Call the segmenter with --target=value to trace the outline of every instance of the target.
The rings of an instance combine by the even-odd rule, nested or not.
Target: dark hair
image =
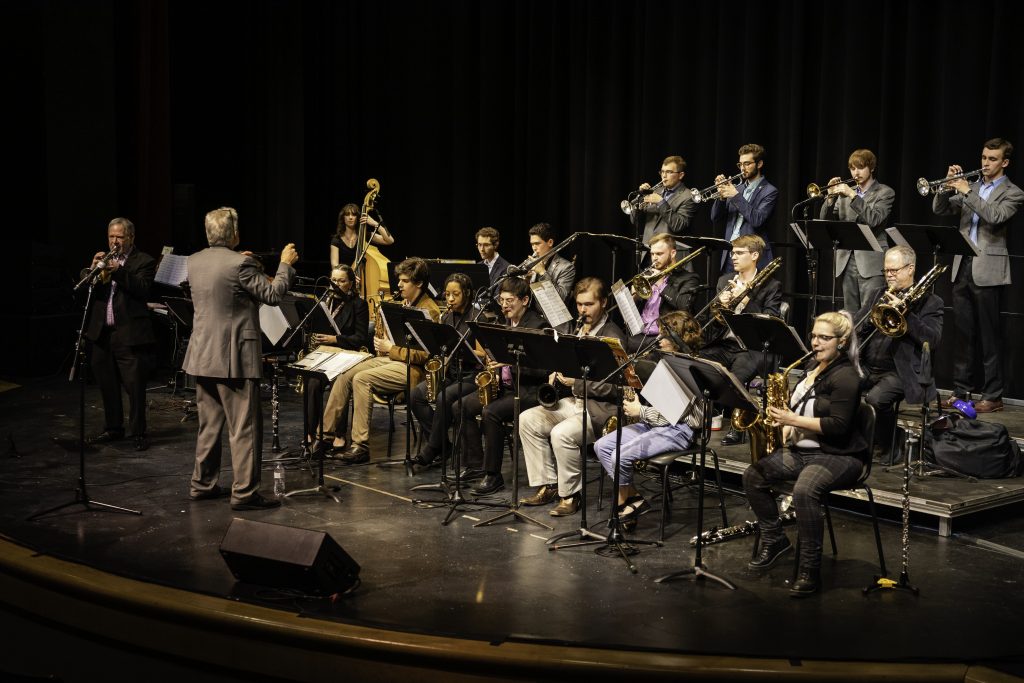
[[[464,273],[456,272],[450,274],[446,279],[444,284],[446,289],[448,284],[452,282],[458,283],[465,299],[471,299],[473,294],[473,287],[471,278]]]
[[[740,147],[737,155],[742,156],[746,154],[752,154],[754,158],[755,163],[763,160],[765,152],[764,147],[758,144],[749,143]]]
[[[703,343],[700,325],[689,312],[677,310],[664,314],[658,321],[661,332],[666,335],[678,351],[693,353],[700,349]]]
[[[517,299],[532,298],[532,291],[527,281],[520,277],[513,276],[504,280],[499,287],[499,293],[512,293]]]
[[[528,234],[531,235],[535,235],[539,237],[544,241],[553,240],[556,238],[556,234],[552,227],[547,222],[542,222],[536,224],[529,229]]]
[[[336,233],[339,237],[343,234],[345,230],[344,215],[348,212],[354,213],[357,217],[360,215],[361,211],[360,207],[353,203],[349,203],[344,205],[339,212],[337,220]]]
[[[577,282],[573,291],[573,297],[574,299],[581,294],[592,289],[595,290],[595,296],[602,301],[607,300],[607,289],[604,282],[600,278],[592,277],[586,277]]]
[[[852,152],[848,159],[848,168],[858,168],[867,167],[871,173],[875,172],[877,164],[877,157],[871,150],[865,149],[857,149]]]
[[[475,237],[478,241],[482,237],[490,239],[494,246],[498,246],[500,241],[500,235],[498,230],[492,227],[482,227],[476,232]]]
[[[396,277],[404,275],[410,279],[416,286],[423,287],[429,278],[429,269],[427,264],[422,258],[408,258],[399,263],[395,268]]]
[[[684,172],[686,168],[686,162],[681,156],[677,155],[672,155],[667,157],[663,160],[662,165],[663,166],[670,164],[675,164],[677,172]]]
[[[994,138],[989,140],[984,144],[984,148],[989,149],[998,149],[1002,150],[1004,159],[1008,159],[1012,156],[1013,150],[1013,145],[1008,140],[1001,138]]]

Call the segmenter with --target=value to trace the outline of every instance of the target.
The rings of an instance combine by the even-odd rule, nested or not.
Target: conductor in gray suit
[[[953,288],[952,296],[958,348],[954,368],[954,394],[946,400],[948,405],[958,398],[967,398],[970,392],[979,391],[982,399],[974,404],[978,413],[996,412],[1003,409],[999,325],[1001,287],[1011,284],[1010,266],[1006,240],[1006,227],[1024,202],[1024,192],[1010,181],[1004,173],[1013,151],[1012,143],[1002,138],[994,138],[983,144],[981,176],[977,182],[969,183],[962,177],[963,171],[959,165],[949,165],[947,177],[952,178],[946,186],[953,191],[936,194],[933,200],[933,212],[939,215],[960,215],[960,233],[973,240],[980,254],[976,257],[954,257],[952,271]],[[979,386],[972,381],[972,374],[980,351],[983,381]]]
[[[841,277],[845,309],[852,311],[860,310],[868,301],[874,301],[880,291],[886,287],[886,281],[882,273],[885,250],[888,246],[885,230],[894,202],[895,193],[892,188],[877,181],[874,176],[878,160],[874,153],[867,149],[857,149],[849,155],[848,165],[855,187],[842,182],[840,178],[833,178],[827,183],[828,193],[820,212],[820,219],[848,221],[869,226],[882,248],[880,252],[857,250],[837,250],[836,255],[836,275]]]
[[[261,333],[258,314],[259,304],[277,305],[287,291],[294,274],[292,266],[299,257],[291,243],[283,249],[276,276],[270,281],[257,259],[233,250],[239,244],[238,217],[235,209],[224,207],[206,214],[205,227],[209,248],[188,257],[188,275],[194,307],[194,324],[183,366],[184,370],[195,377],[199,424],[190,496],[194,501],[227,496],[229,492],[217,485],[221,462],[222,430],[226,425],[231,452],[234,481],[230,491],[232,510],[252,510],[276,507],[280,501],[263,498],[258,492],[261,470],[262,444],[262,416],[260,404],[259,383],[262,376]]]

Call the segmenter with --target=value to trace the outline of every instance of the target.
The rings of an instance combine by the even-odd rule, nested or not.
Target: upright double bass
[[[380,182],[373,177],[367,180],[368,191],[364,198],[361,209],[356,247],[356,257],[352,267],[360,281],[359,294],[367,303],[371,318],[374,316],[383,298],[390,293],[387,265],[389,261],[370,241],[367,231],[367,224],[364,218],[372,211],[380,191]]]

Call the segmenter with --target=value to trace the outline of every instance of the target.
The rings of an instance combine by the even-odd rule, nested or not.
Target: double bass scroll
[[[380,184],[377,179],[371,178],[367,180],[368,190],[361,208],[358,236],[356,244],[356,257],[352,267],[360,282],[359,294],[367,303],[371,318],[375,315],[384,294],[390,291],[387,269],[388,260],[371,241],[367,234],[367,224],[365,218],[373,210],[380,191]]]

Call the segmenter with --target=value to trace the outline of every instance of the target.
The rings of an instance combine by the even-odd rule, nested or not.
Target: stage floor
[[[733,592],[711,581],[656,584],[654,578],[694,564],[689,540],[696,531],[696,498],[689,490],[678,492],[664,548],[643,546],[631,559],[638,571],[631,574],[622,558],[598,556],[591,547],[551,551],[544,541],[554,533],[578,529],[581,517],[552,518],[544,507],[522,509],[554,527],[554,532],[522,522],[475,529],[474,523],[502,511],[467,504],[443,527],[448,507],[413,504],[411,485],[436,482],[440,471],[433,468],[408,478],[403,467],[375,467],[385,456],[387,410],[374,410],[373,464],[349,468],[327,461],[327,483],[339,486],[340,504],[319,496],[290,498],[277,510],[233,513],[226,500],[192,502],[187,499],[196,425],[194,417],[182,421],[183,399],[162,388],[150,391],[151,449],[139,454],[127,439],[85,454],[90,496],[99,501],[141,510],[142,516],[70,508],[27,522],[32,513],[73,499],[79,455],[56,446],[52,438],[77,436],[78,387],[53,377],[0,393],[6,456],[2,460],[0,530],[7,537],[47,555],[68,559],[115,574],[214,596],[232,597],[321,620],[367,625],[411,633],[437,634],[497,644],[508,642],[563,643],[593,648],[812,660],[904,662],[980,662],[1019,674],[1024,650],[1017,628],[1024,605],[1024,507],[1019,503],[963,517],[950,537],[937,536],[933,528],[915,527],[910,532],[910,581],[922,590],[919,597],[900,592],[861,593],[878,570],[870,520],[857,513],[834,511],[839,554],[833,559],[827,545],[822,572],[824,592],[803,601],[790,598],[785,583],[792,570],[791,556],[764,574],[747,570],[752,537],[711,545],[703,551],[708,570],[735,583]],[[217,549],[234,516],[327,532],[363,567],[359,589],[334,604],[236,584]],[[281,407],[281,444],[295,448],[300,438],[301,406],[295,393],[283,391]],[[881,528],[890,577],[900,571],[900,529],[891,513]],[[97,432],[103,421],[98,391],[90,386],[86,398],[87,433]],[[605,530],[608,507],[597,510],[597,483],[590,485],[589,521],[596,532]],[[728,495],[730,523],[753,518],[741,496]],[[288,469],[288,489],[307,487],[314,480],[298,464]],[[635,535],[648,540],[658,538],[658,514],[644,516]],[[265,401],[267,437],[263,489],[271,487],[269,401]],[[720,521],[715,495],[706,500],[706,527]],[[502,503],[510,494],[510,468],[506,458],[507,490],[487,500]],[[401,411],[394,458],[404,453]],[[720,453],[739,463],[744,446]],[[648,497],[657,493],[657,482],[648,482]],[[231,482],[227,462],[222,483]]]

